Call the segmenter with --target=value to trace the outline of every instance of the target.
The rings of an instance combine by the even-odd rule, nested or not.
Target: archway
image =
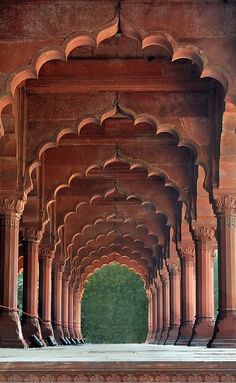
[[[140,343],[144,342],[147,336],[148,324],[148,303],[146,294],[143,283],[140,277],[126,267],[114,262],[110,265],[106,265],[89,277],[85,286],[81,306],[82,333],[89,343]]]

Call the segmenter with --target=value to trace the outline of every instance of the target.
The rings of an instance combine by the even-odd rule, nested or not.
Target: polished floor
[[[236,349],[209,349],[197,347],[173,346],[164,346],[144,344],[120,344],[98,345],[87,344],[80,346],[71,346],[40,349],[0,349],[0,383],[101,383],[115,383],[119,382],[126,383],[157,383],[171,382],[175,383],[206,382],[211,383],[222,382],[227,383],[236,382]]]

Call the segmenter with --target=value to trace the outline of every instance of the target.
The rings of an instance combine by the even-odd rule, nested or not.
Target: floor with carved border
[[[46,383],[61,382],[91,382],[95,383],[100,382],[176,382],[236,382],[236,349],[209,349],[197,347],[171,346],[163,346],[143,344],[127,344],[93,345],[88,344],[81,346],[73,346],[39,349],[0,349],[0,382],[15,382],[42,382]]]

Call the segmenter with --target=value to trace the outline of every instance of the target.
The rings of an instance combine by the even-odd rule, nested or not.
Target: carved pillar
[[[149,343],[151,338],[153,326],[153,322],[152,309],[152,295],[150,290],[147,291],[148,305],[148,332],[147,337],[145,342],[148,343]]]
[[[66,270],[63,274],[62,281],[62,324],[64,336],[69,338],[70,336],[68,326],[68,313],[69,305],[68,307],[69,287],[70,273],[67,271]]]
[[[25,228],[23,231],[23,266],[24,270],[23,289],[23,306],[22,327],[23,335],[28,343],[31,335],[36,334],[41,340],[42,338],[41,329],[39,324],[38,315],[38,286],[39,268],[38,264],[39,260],[39,244],[42,237],[42,233],[34,228]]]
[[[159,274],[156,280],[156,284],[157,300],[157,331],[155,337],[155,343],[158,343],[161,337],[162,332],[163,328],[163,297],[162,284],[161,279]]]
[[[150,286],[150,290],[152,295],[152,300],[151,298],[152,304],[152,330],[150,338],[149,343],[154,343],[155,341],[157,330],[157,293],[156,289],[155,284],[154,284]]]
[[[236,347],[236,199],[228,195],[218,196],[215,202],[215,208],[217,219],[217,235],[219,256],[219,261],[218,265],[219,269],[219,308],[213,336],[209,344],[210,347]]]
[[[24,347],[26,344],[23,338],[22,331],[17,309],[17,288],[18,266],[19,221],[24,207],[23,201],[18,199],[2,198],[0,201],[0,347]]]
[[[71,278],[68,289],[68,321],[69,337],[73,339],[75,338],[74,329],[74,318],[73,320],[74,312],[74,283],[75,285],[74,279]]]
[[[41,327],[42,335],[45,340],[47,340],[47,337],[51,335],[54,336],[51,320],[51,303],[52,281],[52,261],[54,257],[54,251],[49,247],[41,246],[39,256],[39,315],[42,320]]]
[[[55,339],[59,342],[60,342],[60,338],[64,336],[62,326],[62,276],[64,268],[64,265],[56,263],[54,264],[53,265],[52,277],[53,295],[53,303],[52,320]]]
[[[161,276],[163,295],[163,327],[161,336],[159,342],[159,344],[164,344],[167,338],[169,330],[170,322],[170,292],[169,275],[168,271],[166,271],[162,274],[161,272]]]
[[[74,311],[73,320],[74,336],[76,339],[80,339],[82,338],[81,331],[81,294],[78,288],[74,290]]]
[[[169,272],[170,280],[170,328],[167,340],[166,340],[165,344],[175,344],[176,340],[178,339],[179,333],[181,314],[181,288],[180,290],[181,282],[181,278],[180,261],[177,257],[177,259],[168,259],[167,263]]]
[[[213,264],[214,254],[216,248],[215,231],[215,227],[196,227],[194,230],[194,235],[196,254],[196,285],[197,289],[196,300],[196,318],[193,330],[192,338],[190,342],[190,346],[206,346],[212,337],[214,328],[214,262]]]
[[[178,345],[188,345],[191,338],[196,312],[196,286],[195,263],[195,250],[194,246],[188,247],[182,247],[179,251],[181,259],[181,323],[180,327],[179,336],[176,343]]]

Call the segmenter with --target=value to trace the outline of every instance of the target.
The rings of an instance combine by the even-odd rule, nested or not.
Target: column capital
[[[179,274],[181,270],[180,263],[180,259],[178,258],[174,259],[168,259],[167,262],[167,267],[170,274],[171,275],[175,275]]]
[[[53,260],[55,255],[55,253],[53,249],[51,247],[47,246],[40,246],[39,257],[40,260],[44,260],[48,259]]]
[[[62,281],[69,282],[71,277],[71,272],[69,271],[65,271],[64,270],[62,278],[64,280]]]
[[[23,200],[18,198],[0,197],[0,215],[4,215],[17,214],[20,216],[22,215],[24,208],[24,202]]]
[[[43,235],[42,231],[38,230],[37,228],[31,227],[27,227],[22,229],[23,239],[24,241],[28,241],[40,243],[40,242],[42,239]]]
[[[202,226],[198,225],[200,226],[195,226],[193,229],[193,234],[194,240],[207,242],[205,241],[214,242],[215,244],[216,240],[215,235],[216,231],[216,227],[214,226]]]
[[[59,274],[64,272],[65,266],[64,264],[60,263],[53,263],[52,270],[54,273],[58,273]]]
[[[236,197],[229,194],[225,194],[221,193],[215,195],[213,204],[214,210],[216,214],[231,214],[236,214]]]
[[[183,264],[189,265],[194,264],[195,260],[195,247],[193,243],[189,244],[180,244],[178,248],[179,253],[181,261],[185,263]]]

